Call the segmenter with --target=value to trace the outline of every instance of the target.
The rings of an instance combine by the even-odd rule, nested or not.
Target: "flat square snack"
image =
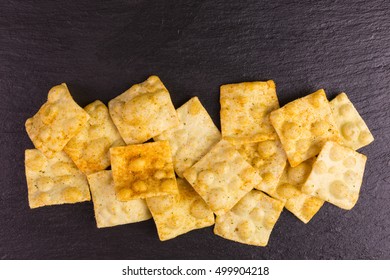
[[[248,163],[244,159],[234,148],[230,143],[225,140],[221,140],[199,161],[194,165],[183,173],[184,176],[197,192],[206,202],[212,211],[218,215],[222,215],[228,211],[247,193],[260,183],[261,179],[254,168]]]
[[[27,119],[25,124],[26,130],[35,147],[41,151],[47,158],[53,158],[56,153],[63,150],[64,147],[72,137],[76,135],[88,121],[89,116],[73,99],[65,83],[63,83],[50,89],[47,101],[32,118]]]
[[[366,156],[346,147],[342,146],[335,142],[329,141],[324,146],[313,165],[313,168],[308,178],[302,187],[302,192],[306,193],[306,194],[318,197],[343,209],[347,210],[352,209],[358,199],[366,161]]]
[[[250,163],[258,172],[258,174],[263,178],[259,185],[255,186],[256,189],[269,193],[275,192],[276,187],[286,165],[286,155],[283,149],[279,140],[267,140],[261,142],[240,144],[236,144],[235,147],[248,163]]]
[[[374,138],[366,124],[354,106],[345,93],[341,93],[337,96],[329,103],[332,110],[333,115],[342,139],[344,145],[353,149],[356,150],[365,146],[371,143],[374,139]]]
[[[66,153],[62,151],[55,154],[53,158],[49,159],[45,157],[43,153],[36,149],[29,149],[25,151],[25,167],[28,191],[28,198],[30,208],[59,204],[83,202],[91,200],[87,179],[86,177],[76,166]]]
[[[338,142],[342,140],[338,131],[324,90],[321,89],[313,93],[304,97],[291,102],[281,108],[274,111],[270,114],[270,120],[275,129],[278,134],[291,166],[294,167],[306,160],[317,155],[326,141],[331,140]]]
[[[124,202],[118,201],[116,198],[113,179],[112,178],[112,170],[104,170],[87,176],[91,191],[94,208],[96,222],[98,228],[110,227],[125,224],[143,221],[151,218],[151,214],[144,199],[137,199]]]
[[[168,141],[159,141],[149,143],[125,146],[123,147],[114,147],[110,149],[111,159],[111,165],[117,199],[121,201],[127,201],[135,199],[172,194],[176,194],[178,190],[172,162],[172,157],[170,147]]]
[[[270,194],[271,196],[285,202],[285,208],[292,213],[304,223],[308,223],[320,209],[324,203],[324,201],[316,197],[311,196],[301,192],[302,184],[305,182],[311,171],[313,163],[315,159],[311,158],[301,163],[295,167],[292,167],[288,164],[283,172],[275,192]]]
[[[135,144],[142,143],[160,134],[164,131],[179,125],[179,121],[168,91],[157,76],[150,76],[145,82],[134,85],[122,94],[108,102],[109,111],[113,121],[118,129],[122,137],[127,144]]]
[[[90,119],[77,135],[70,140],[64,148],[65,151],[75,163],[80,170],[86,174],[90,174],[107,168],[110,164],[110,158],[109,149],[112,147],[125,145],[125,144],[113,122],[112,121],[107,108],[101,101],[97,100],[84,108],[86,112],[90,115]]]
[[[269,113],[279,107],[276,91],[275,83],[271,80],[264,82],[257,81],[255,82],[246,82],[235,84],[228,84],[220,86],[220,99],[221,109],[220,114],[221,122],[222,138],[232,143],[244,143],[257,142],[272,139],[276,139],[276,133],[269,120]]]
[[[166,131],[153,139],[158,140],[169,140],[172,152],[174,168],[179,177],[183,177],[183,172],[199,160],[221,139],[221,135],[218,129],[215,125],[205,109],[202,105],[197,97],[194,97],[177,109],[177,112],[180,122],[179,126]]]
[[[258,246],[267,246],[271,232],[281,213],[282,212],[284,203],[270,197],[258,190],[252,190],[241,199],[230,211],[223,215],[217,215],[214,230],[215,234],[227,239],[246,244]]]
[[[147,204],[151,212],[156,225],[159,237],[161,241],[168,240],[188,232],[192,230],[214,225],[214,215],[205,202],[184,179],[178,178],[177,181],[179,193],[173,195],[169,195],[147,198]]]

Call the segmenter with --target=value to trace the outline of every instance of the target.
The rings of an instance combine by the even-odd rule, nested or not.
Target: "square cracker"
[[[366,160],[366,156],[346,147],[342,146],[335,142],[329,141],[324,146],[313,165],[313,168],[308,178],[302,187],[302,192],[320,198],[341,208],[348,210],[352,208],[356,203],[358,199],[363,177]]]
[[[257,81],[255,82],[246,82],[235,84],[228,84],[220,86],[220,99],[221,109],[220,114],[221,120],[222,138],[232,143],[242,143],[257,142],[270,139],[276,139],[276,134],[269,120],[269,113],[279,107],[276,91],[275,83],[271,80],[264,82]]]
[[[169,140],[172,151],[174,167],[179,177],[183,177],[183,171],[190,167],[205,155],[211,148],[211,147],[221,140],[221,135],[218,129],[215,125],[207,112],[197,97],[193,97],[181,107],[177,109],[177,112],[180,122],[179,126],[166,131],[153,139],[158,140]]]
[[[227,140],[222,140],[212,148],[203,158],[190,168],[183,173],[184,176],[197,192],[206,202],[212,211],[218,215],[222,215],[228,211],[247,193],[260,183],[261,179],[254,168],[248,163],[244,159]]]
[[[135,144],[142,143],[160,134],[164,131],[172,128],[178,125],[179,121],[168,91],[157,76],[150,76],[145,82],[134,85],[122,94],[108,102],[109,111],[113,121],[118,129],[122,137],[127,144]]]
[[[91,200],[87,179],[86,177],[76,166],[66,153],[62,151],[55,154],[53,158],[49,159],[45,157],[43,153],[36,149],[30,149],[25,151],[25,167],[28,191],[29,208],[34,208],[51,205],[69,203],[75,203]]]
[[[241,199],[230,211],[223,215],[217,215],[214,230],[215,234],[227,239],[246,244],[258,246],[267,246],[271,232],[281,213],[282,212],[284,203],[270,197],[258,190],[252,190]]]
[[[248,163],[250,163],[258,172],[258,174],[263,178],[259,185],[255,186],[256,189],[261,190],[265,192],[270,193],[274,192],[281,176],[286,165],[286,155],[283,149],[279,140],[268,140],[260,142],[254,143],[236,144],[235,147]]]
[[[118,201],[115,196],[114,183],[112,177],[112,170],[104,170],[87,176],[90,187],[94,208],[96,222],[98,228],[109,227],[125,224],[143,221],[151,218],[151,214],[144,199],[137,199],[124,202]]]
[[[47,158],[53,158],[56,153],[63,150],[68,141],[78,133],[87,122],[89,118],[89,116],[73,99],[65,83],[50,88],[47,101],[32,118],[27,119],[25,124],[26,130],[35,147],[41,151]]]
[[[356,109],[345,93],[341,93],[331,101],[330,100],[330,105],[336,124],[341,136],[344,145],[353,149],[356,150],[369,144],[375,140],[369,129],[364,121],[361,117]]]
[[[109,148],[116,146],[121,146],[125,145],[117,129],[112,121],[107,108],[101,101],[97,100],[84,108],[86,112],[90,115],[90,119],[77,135],[70,140],[64,148],[65,151],[75,163],[80,170],[86,174],[90,174],[107,168],[110,164]]]
[[[273,197],[285,202],[285,207],[298,218],[305,223],[308,223],[320,209],[324,203],[324,201],[301,192],[302,185],[306,180],[312,168],[312,165],[315,159],[311,158],[301,163],[295,167],[291,167],[288,163],[284,170],[275,192],[269,194]]]
[[[177,181],[179,193],[173,195],[169,195],[147,198],[146,201],[157,227],[158,234],[161,241],[167,240],[188,232],[192,230],[214,225],[214,215],[205,202],[184,179],[178,178]]]
[[[313,93],[302,98],[295,100],[276,110],[270,114],[270,120],[275,129],[278,134],[291,166],[293,167],[308,159],[317,155],[326,141],[330,140],[337,141],[342,141],[338,131],[324,90],[321,89]]]
[[[126,201],[136,199],[177,193],[177,184],[172,162],[172,157],[168,141],[160,141],[143,144],[131,145],[121,147],[114,147],[110,149],[112,169],[117,200]]]

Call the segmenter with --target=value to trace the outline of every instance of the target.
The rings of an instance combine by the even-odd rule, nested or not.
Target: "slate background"
[[[390,259],[390,148],[390,104],[389,100],[390,64],[390,1],[141,1],[22,1],[6,0],[0,2],[0,138],[0,257],[4,259]],[[145,222],[98,230],[95,225],[92,203],[48,207],[32,210],[28,209],[26,184],[24,172],[24,149],[33,147],[24,129],[24,121],[34,114],[45,101],[50,87],[66,81],[77,103],[83,106],[97,99],[106,102],[131,86],[144,80],[151,74],[159,75],[171,94],[176,108],[197,94],[219,127],[219,85],[226,83],[271,79],[275,80],[281,105],[324,87],[330,99],[342,90],[347,93],[367,123],[376,139],[374,143],[361,150],[368,158],[360,199],[352,211],[344,211],[327,203],[307,226],[302,223],[287,211],[283,212],[273,231],[268,247],[258,248],[228,241],[214,235],[211,228],[201,229],[163,243],[159,241],[152,220]]]

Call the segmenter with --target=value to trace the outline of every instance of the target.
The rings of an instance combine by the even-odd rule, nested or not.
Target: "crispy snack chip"
[[[184,176],[197,192],[206,202],[216,215],[222,215],[228,211],[247,193],[260,183],[261,179],[254,168],[247,163],[241,155],[234,148],[227,140],[222,140],[212,148],[203,158],[190,168],[183,173]]]
[[[25,151],[25,167],[27,182],[29,204],[30,208],[34,208],[51,205],[69,203],[75,203],[91,200],[87,179],[85,175],[79,170],[65,152],[62,151],[55,154],[53,158],[49,159],[45,157],[43,153],[36,149],[30,149]]]
[[[302,187],[302,191],[309,195],[318,197],[339,207],[347,210],[352,209],[358,199],[366,161],[366,156],[346,147],[342,146],[335,142],[329,141],[324,146],[313,165],[313,168],[308,178]]]
[[[160,134],[164,131],[179,125],[179,121],[169,93],[161,81],[157,76],[151,76],[143,83],[134,85],[122,94],[113,99],[108,103],[109,111],[113,121],[118,129],[122,137],[127,144],[137,144],[142,143]]]
[[[270,120],[275,129],[278,134],[291,166],[294,167],[306,160],[317,155],[326,141],[330,140],[337,141],[342,141],[338,131],[327,99],[324,90],[321,89],[309,95],[291,102],[281,108],[276,110],[270,114]]]
[[[80,170],[86,174],[90,174],[107,168],[110,164],[109,148],[116,146],[123,146],[125,144],[110,117],[106,106],[100,101],[98,100],[85,107],[85,111],[91,116],[88,122],[77,135],[70,140],[65,147],[64,150],[75,163]]]
[[[283,149],[279,140],[268,140],[263,142],[251,143],[239,144],[235,145],[236,148],[246,161],[252,165],[258,172],[262,179],[259,185],[255,186],[256,189],[269,193],[275,192],[276,187],[286,165],[286,155]]]
[[[35,147],[41,151],[48,158],[53,158],[56,153],[63,150],[68,141],[78,133],[87,122],[90,116],[80,107],[76,103],[71,96],[65,82],[50,89],[47,101],[32,118],[27,119],[25,124],[26,130]]]
[[[311,196],[301,192],[302,184],[305,182],[311,171],[314,158],[312,158],[300,163],[297,167],[292,167],[288,164],[283,172],[275,192],[270,194],[271,196],[285,202],[285,207],[304,223],[308,223],[320,209],[324,203],[324,201],[316,197]]]
[[[110,149],[113,178],[115,186],[116,196],[118,200],[123,201],[177,193],[177,184],[172,162],[172,157],[168,140],[156,142],[118,147],[114,147]]]
[[[269,113],[279,107],[276,91],[275,83],[271,80],[266,82],[246,82],[235,84],[222,85],[220,89],[220,96],[221,110],[220,114],[221,120],[222,138],[232,143],[244,143],[257,142],[272,139],[276,139],[276,134],[269,120]]]
[[[227,239],[246,244],[258,246],[267,246],[271,232],[279,217],[283,209],[284,203],[270,197],[258,190],[252,190],[241,199],[230,211],[223,215],[217,215],[214,230],[215,234]]]
[[[356,150],[369,144],[375,140],[369,129],[364,121],[361,117],[356,109],[345,93],[341,93],[337,96],[329,103],[338,129],[342,138],[344,145],[353,149]]]
[[[183,171],[190,167],[205,155],[211,148],[211,147],[221,140],[221,135],[218,129],[215,125],[207,112],[200,102],[198,98],[194,97],[178,109],[176,110],[180,121],[180,125],[166,131],[153,139],[158,140],[169,140],[172,151],[174,168],[179,177],[183,177]]]
[[[214,225],[214,214],[203,200],[195,191],[184,179],[178,178],[177,181],[179,193],[173,195],[169,195],[147,198],[147,204],[152,214],[157,227],[158,234],[161,241],[168,240],[188,232],[192,230]]]
[[[137,199],[124,202],[118,201],[115,196],[115,193],[111,170],[104,170],[87,176],[90,187],[94,208],[96,222],[98,228],[109,227],[125,224],[143,221],[151,218],[151,214],[144,199]]]

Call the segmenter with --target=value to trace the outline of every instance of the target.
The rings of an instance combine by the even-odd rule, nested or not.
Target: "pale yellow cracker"
[[[268,140],[260,142],[254,143],[236,144],[235,147],[248,163],[250,163],[258,172],[258,174],[263,178],[259,185],[255,186],[256,189],[262,190],[268,193],[274,192],[281,176],[286,165],[286,155],[283,149],[279,140]]]
[[[275,129],[278,134],[291,166],[293,167],[308,159],[317,155],[326,141],[330,140],[337,141],[341,141],[341,137],[337,129],[325,92],[321,89],[309,95],[291,102],[270,114],[270,120]]]
[[[183,174],[187,180],[207,203],[214,213],[221,215],[228,211],[247,193],[261,182],[261,179],[254,168],[248,163],[244,159],[227,140],[222,140],[212,148],[203,158],[190,168],[186,170]]]
[[[178,125],[179,121],[169,93],[161,81],[157,76],[150,76],[145,82],[134,85],[122,94],[113,99],[108,103],[109,111],[113,121],[118,129],[122,137],[127,144],[135,144],[142,143],[160,134],[164,131],[172,128]]]
[[[90,174],[107,168],[110,164],[109,148],[116,146],[123,146],[125,144],[110,117],[106,106],[102,102],[97,100],[84,108],[86,112],[91,116],[88,122],[77,135],[70,140],[64,148],[64,150],[71,158],[79,169],[86,174]]]
[[[47,101],[32,118],[27,119],[25,124],[26,130],[35,147],[45,154],[45,156],[52,159],[56,153],[63,150],[68,141],[78,133],[87,122],[89,118],[89,116],[73,99],[65,83],[64,83],[50,89]]]
[[[270,197],[258,190],[252,190],[239,201],[230,211],[223,215],[217,215],[214,229],[214,233],[224,238],[238,242],[258,246],[267,246],[271,232],[281,213],[282,212],[284,203]]]
[[[202,105],[197,97],[193,97],[189,101],[176,110],[180,121],[179,126],[166,131],[153,139],[158,140],[169,140],[173,157],[174,169],[179,177],[183,177],[183,171],[190,167],[206,154],[211,148],[214,145],[221,139],[221,135],[218,129],[215,125],[205,109]]]
[[[271,193],[271,196],[285,202],[285,207],[298,218],[305,223],[308,223],[320,209],[324,203],[324,201],[316,197],[311,196],[301,192],[302,184],[305,182],[311,171],[314,158],[311,158],[301,163],[295,167],[291,167],[288,163],[282,175],[275,192]]]
[[[279,107],[276,91],[275,83],[271,80],[264,82],[246,82],[235,84],[222,85],[220,89],[220,98],[221,110],[220,114],[221,120],[222,138],[232,143],[244,143],[257,142],[272,139],[276,139],[276,134],[269,120],[269,113]]]
[[[356,150],[369,144],[375,140],[369,129],[364,121],[361,117],[356,109],[345,93],[341,93],[331,101],[330,100],[330,105],[334,118],[343,141],[344,145],[353,149]]]
[[[177,193],[177,184],[172,162],[172,157],[168,140],[148,143],[124,146],[125,147],[114,147],[110,149],[112,170],[115,186],[116,196],[118,200],[123,201]]]
[[[62,151],[55,154],[53,158],[49,159],[45,157],[43,153],[36,149],[30,149],[25,151],[25,167],[28,191],[29,208],[34,208],[51,205],[69,203],[75,203],[91,200],[87,179],[85,175],[79,170],[65,152]]]
[[[346,147],[342,146],[335,142],[329,141],[324,146],[313,165],[313,168],[308,178],[302,187],[302,191],[310,195],[318,197],[341,208],[349,210],[355,205],[358,199],[366,161],[366,156]]]
[[[124,202],[118,201],[115,195],[114,184],[111,170],[104,170],[87,176],[91,191],[94,208],[96,222],[98,228],[109,227],[125,224],[143,221],[151,218],[151,214],[144,199],[137,199]]]
[[[195,191],[184,179],[178,178],[177,181],[179,193],[175,195],[169,195],[147,198],[147,204],[151,212],[156,225],[159,237],[161,241],[168,240],[188,232],[192,230],[214,225],[214,214],[203,200]]]

